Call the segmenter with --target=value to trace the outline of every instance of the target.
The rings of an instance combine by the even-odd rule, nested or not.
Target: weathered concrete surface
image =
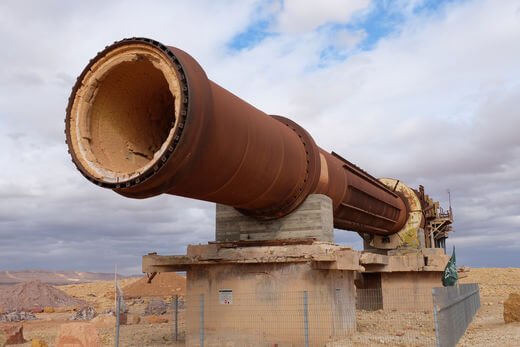
[[[504,312],[503,314],[505,323],[520,322],[520,294],[518,293],[510,293],[509,297],[508,298],[504,303]]]
[[[187,289],[188,293],[186,326],[187,346],[197,346],[200,338],[201,294],[204,294],[204,320],[205,340],[208,344],[221,342],[222,334],[233,337],[236,346],[246,345],[252,341],[261,342],[265,345],[279,344],[302,345],[304,334],[304,291],[307,291],[308,315],[310,345],[323,345],[336,335],[342,336],[355,329],[355,302],[354,271],[320,270],[315,269],[311,261],[294,263],[258,263],[222,264],[193,267],[187,274]]]
[[[359,263],[360,252],[355,251],[350,248],[324,242],[307,243],[286,245],[259,246],[240,247],[233,243],[212,243],[205,245],[189,245],[185,256],[164,256],[153,254],[143,256],[142,268],[145,273],[176,271],[188,271],[195,267],[204,265],[248,263],[252,264],[263,263],[288,263],[311,262],[315,268],[327,269],[364,271],[364,269]]]
[[[216,241],[261,240],[290,239],[299,239],[314,238],[319,241],[334,242],[333,224],[332,201],[328,196],[317,194],[312,194],[292,213],[284,217],[273,220],[263,221],[247,216],[241,213],[234,208],[226,205],[217,204],[216,209]]]
[[[357,292],[357,308],[365,310],[376,310],[381,309],[385,310],[416,311],[431,310],[432,306],[432,288],[442,286],[441,279],[442,271],[403,271],[401,272],[385,272],[359,273],[355,281]]]
[[[398,251],[390,251],[385,254],[378,254],[365,251],[361,252],[325,242],[317,242],[283,245],[239,247],[240,241],[227,243],[211,243],[207,245],[189,245],[186,256],[168,256],[150,255],[143,257],[143,272],[184,271],[190,271],[211,265],[226,264],[270,264],[274,265],[309,264],[314,270],[350,270],[362,272],[357,283],[359,289],[371,289],[364,291],[360,290],[358,297],[361,307],[378,307],[382,309],[396,309],[408,311],[431,309],[431,288],[441,286],[441,276],[449,257],[440,249],[429,249]]]
[[[419,250],[395,251],[391,251],[386,255],[373,253],[369,251],[364,251],[360,257],[360,264],[365,268],[365,272],[396,272],[413,271],[434,272],[443,271],[446,265],[449,260],[450,256],[445,254],[442,249],[434,249],[424,248]]]
[[[358,307],[365,309],[375,309],[417,311],[431,309],[432,301],[432,288],[442,286],[441,275],[450,257],[441,249],[431,249],[425,248],[420,250],[390,251],[385,255],[364,251],[360,257],[360,263],[366,270],[356,278],[356,285],[358,289]]]
[[[442,271],[418,271],[416,272],[385,272],[381,273],[382,302],[384,310],[415,311],[422,310],[431,310],[432,306],[432,288],[442,286]]]

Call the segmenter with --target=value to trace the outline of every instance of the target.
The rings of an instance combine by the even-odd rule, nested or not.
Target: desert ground
[[[184,312],[181,305],[179,316],[179,342],[174,342],[174,316],[172,308],[173,299],[177,294],[182,299],[185,294],[185,285],[181,279],[167,280],[163,277],[157,281],[154,290],[144,284],[145,279],[133,278],[119,280],[119,284],[127,293],[132,292],[132,296],[126,296],[124,301],[128,311],[128,324],[122,325],[120,332],[120,346],[183,346]],[[504,324],[503,313],[503,303],[511,292],[520,293],[520,268],[474,268],[467,272],[467,277],[460,279],[460,283],[479,283],[481,299],[481,308],[457,346],[520,346],[520,322]],[[391,320],[392,313],[378,311],[374,312],[357,312],[357,331],[349,341],[355,345],[384,345],[388,346],[431,345],[435,342],[431,312],[422,312],[406,316],[400,315],[401,322]],[[79,307],[68,307],[49,312],[35,313],[37,320],[22,322],[26,343],[13,346],[31,346],[31,339],[43,339],[49,346],[53,346],[61,324],[70,323],[69,319]],[[100,281],[90,283],[55,286],[73,297],[84,301],[99,313],[112,309],[114,305],[114,281]],[[114,320],[97,318],[92,321],[96,326],[103,346],[113,346],[115,335]],[[168,308],[164,314],[149,316],[145,315],[145,309],[149,302],[161,300]]]
[[[481,299],[481,307],[462,339],[459,342],[459,346],[520,346],[520,322],[504,324],[503,315],[503,304],[511,292],[520,293],[520,268],[474,268],[468,273],[468,277],[460,279],[460,283],[479,283]]]

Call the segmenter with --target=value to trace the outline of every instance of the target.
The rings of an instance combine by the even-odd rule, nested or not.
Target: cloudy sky
[[[164,254],[183,254],[187,244],[205,243],[214,239],[215,204],[166,195],[142,201],[127,199],[89,183],[76,170],[67,153],[64,134],[65,106],[76,77],[92,57],[107,45],[126,37],[145,36],[186,50],[198,60],[211,79],[267,113],[286,115],[307,129],[322,148],[336,151],[377,177],[396,177],[414,188],[423,183],[428,193],[447,207],[447,189],[451,189],[456,231],[450,238],[447,246],[456,245],[458,265],[481,267],[520,267],[520,0],[437,1],[433,0],[227,1],[4,1],[0,2],[0,231],[0,271],[29,269],[111,271],[116,263],[125,274],[140,273],[141,255],[154,251]],[[356,233],[336,230],[336,241],[361,249],[360,239]]]

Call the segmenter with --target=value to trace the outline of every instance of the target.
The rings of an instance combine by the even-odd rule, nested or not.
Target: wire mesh
[[[174,295],[166,296],[156,295],[158,296],[125,297],[121,309],[120,346],[184,346],[186,328],[185,325],[186,319],[185,299],[183,295]]]
[[[431,288],[423,289],[396,289],[384,291],[385,298],[381,290],[363,289],[357,290],[357,300],[352,294],[336,290],[329,292],[313,292],[299,291],[293,292],[233,293],[231,302],[223,303],[218,292],[204,295],[194,294],[187,297],[187,318],[186,346],[323,346],[394,345],[433,346],[435,342]],[[205,326],[201,329],[201,316]]]
[[[459,285],[457,290],[442,288],[435,289],[437,313],[433,308],[434,299],[430,288],[357,289],[354,293],[340,289],[319,292],[305,291],[277,292],[273,291],[241,292],[237,290],[215,290],[211,292],[195,293],[186,296],[125,298],[123,308],[126,314],[126,321],[121,326],[121,345],[130,346],[148,345],[153,346],[168,345],[172,346],[262,346],[277,347],[300,346],[324,346],[328,347],[351,346],[437,346],[434,314],[438,313],[438,333],[441,339],[463,333],[479,306],[478,294],[473,293],[477,285]],[[459,326],[458,321],[468,322]],[[458,332],[453,334],[452,327]]]

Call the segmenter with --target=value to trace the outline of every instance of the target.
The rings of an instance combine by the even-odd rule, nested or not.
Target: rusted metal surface
[[[423,207],[424,219],[424,227],[426,239],[426,245],[429,247],[437,247],[446,249],[446,240],[448,237],[448,232],[453,232],[452,228],[453,218],[453,213],[451,205],[451,197],[449,208],[446,212],[440,205],[439,202],[435,201],[425,194],[423,186],[419,186],[419,191],[415,191],[420,200]]]
[[[133,38],[114,43],[101,52],[87,65],[73,89],[67,110],[66,125],[67,142],[73,161],[85,177],[99,186],[112,189],[123,196],[134,198],[146,198],[166,193],[234,206],[242,212],[260,219],[272,219],[288,214],[301,204],[310,193],[325,194],[333,200],[334,224],[336,228],[381,235],[396,233],[402,228],[408,217],[407,206],[400,196],[370,175],[336,154],[327,152],[317,146],[309,133],[295,122],[280,116],[270,116],[252,106],[208,79],[200,65],[186,52],[149,39]]]
[[[388,187],[392,187],[392,190],[401,197],[406,204],[408,209],[408,217],[405,224],[396,234],[392,235],[396,242],[391,242],[383,243],[381,238],[374,237],[370,243],[371,246],[381,249],[391,249],[402,248],[415,249],[424,248],[425,244],[424,239],[424,231],[421,226],[424,221],[422,207],[419,197],[417,195],[412,189],[402,182],[398,180],[389,178],[381,178],[380,181]]]

